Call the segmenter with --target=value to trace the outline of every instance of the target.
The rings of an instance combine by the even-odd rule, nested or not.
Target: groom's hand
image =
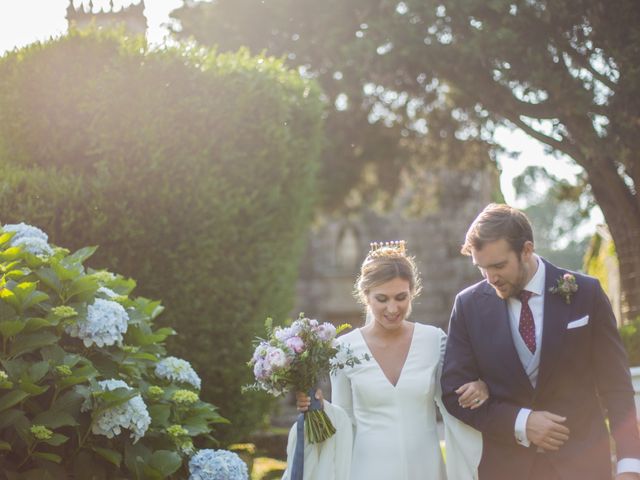
[[[526,435],[530,442],[545,450],[554,451],[559,449],[569,438],[569,429],[562,424],[566,421],[566,417],[559,416],[546,411],[532,411],[528,418],[526,425]]]

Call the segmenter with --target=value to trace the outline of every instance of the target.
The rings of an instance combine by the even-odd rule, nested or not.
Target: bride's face
[[[396,276],[396,278],[378,286],[371,288],[367,296],[367,303],[373,314],[375,323],[387,329],[391,329],[400,327],[404,319],[407,318],[411,311],[411,293],[409,281]]]

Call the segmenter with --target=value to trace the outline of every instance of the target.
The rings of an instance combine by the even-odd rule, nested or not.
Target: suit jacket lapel
[[[550,288],[555,287],[558,279],[566,272],[559,269],[543,259],[546,267],[543,318],[543,326],[540,362],[538,380],[536,386],[536,392],[539,392],[549,378],[555,364],[558,356],[562,351],[562,346],[566,332],[566,328],[570,317],[571,305],[566,303],[562,296],[549,292]]]
[[[503,367],[510,371],[512,378],[516,380],[521,388],[529,394],[533,394],[533,388],[526,373],[515,348],[509,319],[508,306],[506,301],[497,296],[494,289],[487,283],[485,283],[479,306],[480,311],[479,314],[487,328],[487,335],[491,335],[491,343],[500,347],[496,348],[494,359]]]

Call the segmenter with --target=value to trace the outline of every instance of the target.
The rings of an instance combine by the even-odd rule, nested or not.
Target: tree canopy
[[[640,217],[638,144],[640,69],[637,60],[640,56],[640,4],[633,0],[621,0],[614,5],[598,0],[402,0],[329,0],[320,3],[309,0],[219,0],[209,3],[189,3],[173,13],[181,26],[175,30],[178,37],[189,37],[225,50],[245,45],[254,50],[285,56],[289,62],[319,80],[334,108],[327,123],[332,146],[325,151],[325,173],[332,174],[333,199],[361,184],[364,164],[376,164],[376,187],[395,184],[400,167],[425,160],[455,162],[462,158],[487,163],[495,129],[499,125],[519,128],[548,146],[550,152],[567,155],[584,168],[589,186],[606,219],[614,239],[621,266],[621,278],[628,317],[640,314]]]

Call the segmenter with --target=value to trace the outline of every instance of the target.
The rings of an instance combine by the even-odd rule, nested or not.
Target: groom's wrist
[[[531,443],[527,436],[526,431],[526,427],[528,418],[532,411],[532,410],[525,408],[521,408],[516,418],[514,429],[515,438],[517,443],[525,447],[529,447]]]

